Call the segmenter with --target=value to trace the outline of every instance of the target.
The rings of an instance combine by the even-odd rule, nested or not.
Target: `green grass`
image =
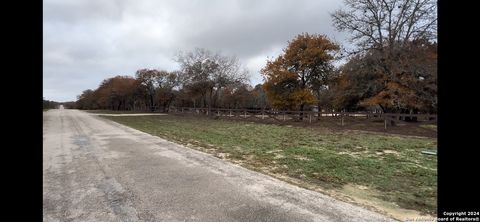
[[[100,114],[126,114],[143,113],[150,113],[152,112],[138,111],[130,111],[122,110],[118,111],[114,110],[85,110],[86,112]]]
[[[229,159],[238,160],[253,169],[268,168],[274,173],[289,176],[328,189],[339,189],[344,185],[349,183],[366,186],[379,192],[381,199],[396,203],[403,208],[412,209],[431,214],[436,214],[437,170],[437,161],[435,156],[423,155],[421,151],[427,149],[436,149],[436,139],[392,136],[368,133],[335,133],[322,129],[289,127],[276,125],[223,120],[215,120],[204,118],[173,116],[168,116],[104,117],[151,134],[182,143],[191,143],[201,147],[211,148],[218,152],[227,153]]]
[[[437,125],[429,124],[425,125],[420,125],[420,127],[433,130],[436,131],[437,131]]]

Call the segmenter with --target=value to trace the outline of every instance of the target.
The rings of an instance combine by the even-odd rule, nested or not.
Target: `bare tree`
[[[175,98],[175,96],[174,89],[179,87],[181,80],[181,72],[177,71],[170,72],[162,70],[158,72],[158,77],[157,75],[156,80],[158,87],[156,91],[156,96],[159,106],[161,106],[161,111],[164,112],[168,112],[171,104]]]
[[[180,63],[183,74],[184,87],[190,90],[194,94],[200,94],[205,107],[216,107],[218,98],[222,88],[223,88],[230,84],[243,83],[248,81],[248,73],[236,57],[232,57],[224,56],[218,53],[213,53],[207,49],[196,48],[195,50],[185,53],[180,52],[176,57],[175,60]]]
[[[356,43],[360,51],[365,51],[371,49],[378,49],[382,50],[386,47],[422,39],[432,40],[436,40],[437,34],[437,2],[433,0],[344,0],[347,9],[343,10],[338,10],[332,14],[333,22],[334,26],[340,31],[348,31],[352,33],[351,41]]]
[[[148,101],[149,106],[149,110],[153,112],[155,109],[155,97],[156,91],[158,87],[158,82],[157,80],[160,74],[160,71],[153,69],[141,69],[137,71],[136,72],[136,78],[140,83],[140,85],[145,93],[145,101]]]

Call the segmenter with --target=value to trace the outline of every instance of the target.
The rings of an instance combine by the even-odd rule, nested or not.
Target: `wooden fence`
[[[244,109],[200,108],[181,107],[177,108],[171,108],[170,112],[195,115],[208,115],[220,118],[239,118],[244,119],[267,120],[271,119],[280,122],[290,121],[312,123],[326,119],[333,119],[339,121],[340,125],[344,126],[346,121],[354,119],[360,119],[383,120],[385,129],[389,126],[399,122],[404,121],[409,118],[416,118],[416,121],[427,123],[436,124],[437,120],[437,115],[427,114],[410,114],[388,113],[358,112],[328,112],[306,111],[293,111],[277,110],[255,109]]]

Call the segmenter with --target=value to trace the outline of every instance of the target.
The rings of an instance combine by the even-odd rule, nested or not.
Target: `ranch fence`
[[[329,112],[307,111],[270,110],[264,109],[235,109],[213,108],[200,108],[182,107],[174,108],[170,108],[170,112],[181,114],[202,115],[213,116],[217,118],[253,119],[258,120],[272,120],[280,122],[286,122],[291,121],[298,122],[313,123],[327,119],[331,120],[335,120],[339,122],[341,126],[345,125],[347,121],[358,120],[383,120],[385,129],[389,126],[393,126],[400,122],[404,122],[408,120],[415,119],[416,122],[421,122],[427,124],[437,124],[437,115],[431,114],[412,114],[390,113],[362,112]]]

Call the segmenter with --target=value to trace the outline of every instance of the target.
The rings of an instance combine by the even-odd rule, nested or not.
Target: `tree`
[[[437,24],[436,1],[432,0],[344,0],[347,10],[338,10],[332,14],[333,22],[334,26],[340,31],[348,31],[352,33],[351,41],[356,43],[359,51],[367,51],[371,49],[383,50],[387,47],[419,40],[436,40]]]
[[[64,102],[60,103],[64,106],[65,109],[75,109],[76,107],[76,102],[74,101],[69,101],[68,102]]]
[[[339,75],[331,89],[333,96],[333,108],[340,110],[356,111],[362,108],[359,103],[367,98],[371,97],[378,93],[382,86],[380,80],[382,75],[378,68],[374,68],[377,64],[373,54],[367,54],[363,55],[358,55],[354,56],[345,64],[340,67],[339,71]]]
[[[163,70],[147,69],[141,69],[136,72],[136,79],[129,76],[117,76],[103,80],[99,87],[94,90],[85,90],[77,98],[76,107],[80,109],[98,109],[125,110],[136,110],[143,106],[147,110],[154,111],[157,106],[160,106],[163,112],[167,112],[175,97],[175,88],[178,88],[181,82],[181,73],[177,71],[169,72]]]
[[[251,94],[252,94],[253,102],[254,103],[250,105],[254,108],[259,108],[266,109],[269,104],[267,100],[265,91],[262,84],[257,84],[253,89]]]
[[[139,83],[140,91],[144,96],[145,100],[145,104],[148,104],[148,108],[152,113],[155,109],[155,99],[156,91],[158,87],[157,81],[156,80],[160,74],[160,71],[153,69],[141,69],[135,72],[137,73],[135,74],[136,78]]]
[[[59,108],[57,107],[61,104],[59,103],[54,101],[46,100],[43,97],[43,107],[44,111],[46,109],[54,109]]]
[[[118,110],[123,110],[132,109],[131,105],[132,105],[133,96],[135,89],[135,79],[129,76],[116,76],[112,78],[105,79],[98,88],[94,92],[92,96],[95,98],[96,104],[98,104],[99,108],[105,109]]]
[[[313,93],[320,97],[320,91],[325,88],[328,88],[329,78],[333,69],[331,62],[335,59],[334,54],[339,50],[339,46],[330,41],[325,35],[310,35],[306,33],[297,36],[296,38],[289,42],[288,46],[283,50],[283,54],[272,61],[268,61],[267,64],[261,71],[265,79],[264,88],[269,99],[274,107],[281,108],[295,109],[298,108],[303,112],[305,105],[316,103],[318,100]]]
[[[414,42],[410,42],[394,49],[390,57],[385,63],[390,67],[391,75],[381,75],[377,82],[382,83],[375,94],[369,98],[366,99],[362,102],[367,105],[379,104],[385,110],[392,110],[402,112],[417,112],[419,111],[432,113],[436,112],[437,106],[437,46],[427,41],[418,40]]]
[[[359,70],[347,71],[345,76],[340,78],[344,85],[352,94],[343,97],[344,101],[337,101],[337,105],[352,107],[356,100],[361,100],[362,105],[378,105],[386,112],[412,112],[421,110],[435,113],[436,107],[436,34],[437,24],[436,1],[430,0],[345,0],[347,10],[339,10],[332,14],[334,26],[341,31],[348,31],[352,33],[351,41],[356,43],[358,53],[349,66],[358,66]],[[371,82],[364,82],[366,76]]]
[[[371,50],[368,54],[353,56],[347,63],[340,68],[340,76],[333,88],[335,96],[334,103],[336,107],[343,109],[357,110],[362,107],[371,106],[378,106],[385,112],[396,112],[409,113],[416,112],[435,113],[437,108],[437,49],[436,45],[425,41],[419,41],[406,44],[401,48],[396,49],[384,63],[391,67],[392,75],[385,75],[382,65],[378,62],[382,57],[381,53],[375,50]]]
[[[77,97],[76,106],[76,108],[81,109],[97,109],[98,107],[96,103],[96,99],[94,93],[94,91],[90,89],[82,91],[82,94]]]
[[[236,57],[230,57],[221,55],[217,53],[213,53],[205,49],[196,48],[194,51],[183,53],[179,53],[176,58],[176,61],[180,63],[182,73],[184,74],[184,86],[191,95],[199,95],[203,103],[203,107],[217,107],[218,96],[222,89],[228,85],[243,83],[247,81],[247,71],[242,66]]]
[[[181,73],[178,71],[170,72],[164,71],[160,71],[156,79],[158,87],[156,91],[156,96],[158,103],[161,107],[162,112],[168,112],[171,104],[175,98],[175,94],[173,90],[180,85],[181,81]]]
[[[142,95],[144,99],[144,104],[147,105],[150,111],[154,111],[157,107],[163,112],[168,112],[170,106],[173,100],[175,95],[173,91],[175,87],[179,87],[181,82],[182,73],[177,71],[169,72],[164,70],[148,69],[141,69],[136,72],[137,87],[136,94],[138,95]]]
[[[234,109],[243,108],[252,108],[251,104],[253,103],[252,88],[249,84],[233,84],[225,87],[220,93],[219,102],[219,106],[223,107],[224,108],[236,108]]]

